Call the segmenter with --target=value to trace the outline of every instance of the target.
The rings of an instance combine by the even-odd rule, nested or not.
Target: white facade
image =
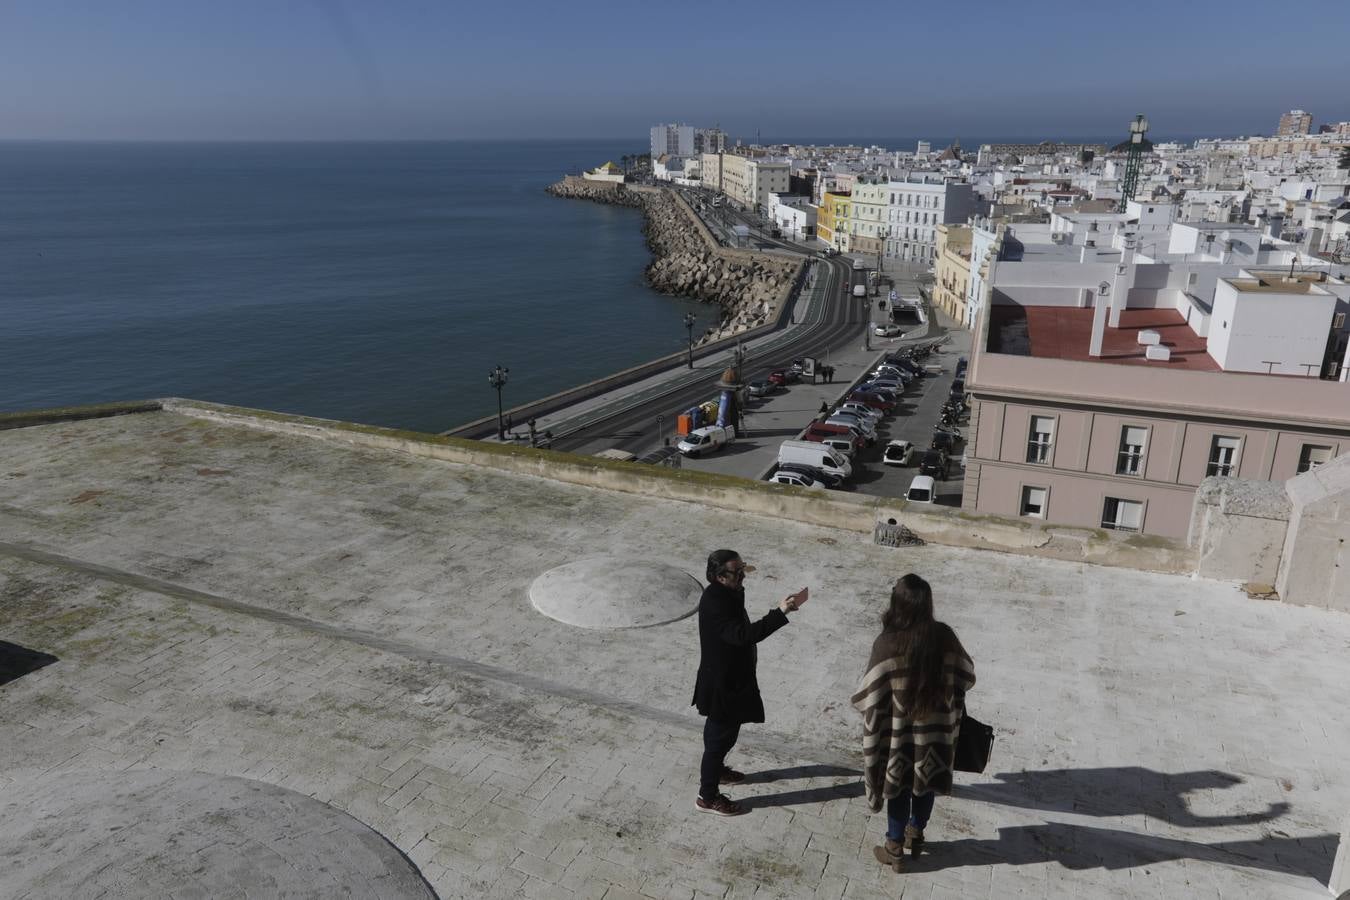
[[[705,185],[711,189],[723,192],[730,200],[744,208],[764,212],[768,211],[771,194],[786,194],[789,186],[790,167],[788,163],[753,159],[735,154],[702,154],[702,165]]]
[[[917,179],[904,181],[892,181],[880,186],[884,188],[884,221],[885,253],[887,257],[907,261],[930,263],[936,260],[936,229],[938,224],[964,224],[976,211],[973,189],[971,184],[934,179]]]
[[[1316,378],[1320,373],[1339,298],[1317,285],[1301,282],[1282,285],[1279,279],[1224,278],[1219,280],[1214,294],[1213,313],[1208,336],[1208,354],[1226,371],[1251,372]]]
[[[694,156],[695,150],[695,130],[692,126],[679,124],[656,125],[650,129],[650,153],[653,161],[663,155],[678,157]]]
[[[976,316],[984,303],[988,292],[987,286],[997,274],[998,252],[1001,247],[1002,239],[1001,227],[996,231],[976,225],[972,230],[970,269],[967,286],[965,327],[974,328]]]
[[[817,208],[810,204],[810,197],[772,193],[768,206],[770,220],[781,230],[784,237],[794,240],[804,240],[814,237],[817,221]]]

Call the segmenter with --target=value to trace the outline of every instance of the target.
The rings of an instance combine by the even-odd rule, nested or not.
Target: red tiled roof
[[[1207,354],[1207,340],[1194,334],[1178,311],[1167,309],[1129,309],[1122,311],[1120,328],[1106,327],[1101,357],[1089,356],[1093,316],[1093,309],[999,304],[991,308],[989,351],[1046,358],[1155,366],[1196,371],[1220,372],[1222,368]],[[1170,348],[1171,356],[1167,362],[1146,360],[1144,346],[1137,344],[1137,333],[1145,328],[1159,331],[1162,345]]]

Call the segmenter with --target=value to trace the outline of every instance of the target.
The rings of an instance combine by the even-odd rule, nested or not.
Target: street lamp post
[[[489,383],[497,391],[498,419],[498,440],[505,440],[505,429],[503,420],[502,401],[502,389],[508,380],[509,369],[498,365],[489,373]]]
[[[693,370],[693,360],[692,351],[693,347],[692,334],[692,330],[698,318],[692,313],[687,313],[684,317],[684,324],[688,333],[688,356],[687,365],[689,369]]]

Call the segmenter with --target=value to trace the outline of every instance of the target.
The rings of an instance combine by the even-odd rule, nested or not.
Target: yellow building
[[[936,244],[937,252],[932,300],[933,304],[959,323],[966,322],[966,309],[971,267],[972,233],[970,227],[957,225],[939,224],[936,229]]]
[[[827,192],[823,194],[818,213],[817,228],[817,237],[824,242],[842,251],[849,249],[847,232],[851,205],[849,192]]]

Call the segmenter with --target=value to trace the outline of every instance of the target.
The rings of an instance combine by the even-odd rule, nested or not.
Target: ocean
[[[0,143],[0,411],[175,396],[434,432],[495,412],[497,398],[486,377],[496,364],[511,369],[502,399],[511,407],[685,347],[684,314],[697,313],[700,329],[716,320],[716,309],[647,289],[641,273],[649,260],[638,211],[550,197],[542,189],[565,173],[645,150],[640,140],[405,143]]]

